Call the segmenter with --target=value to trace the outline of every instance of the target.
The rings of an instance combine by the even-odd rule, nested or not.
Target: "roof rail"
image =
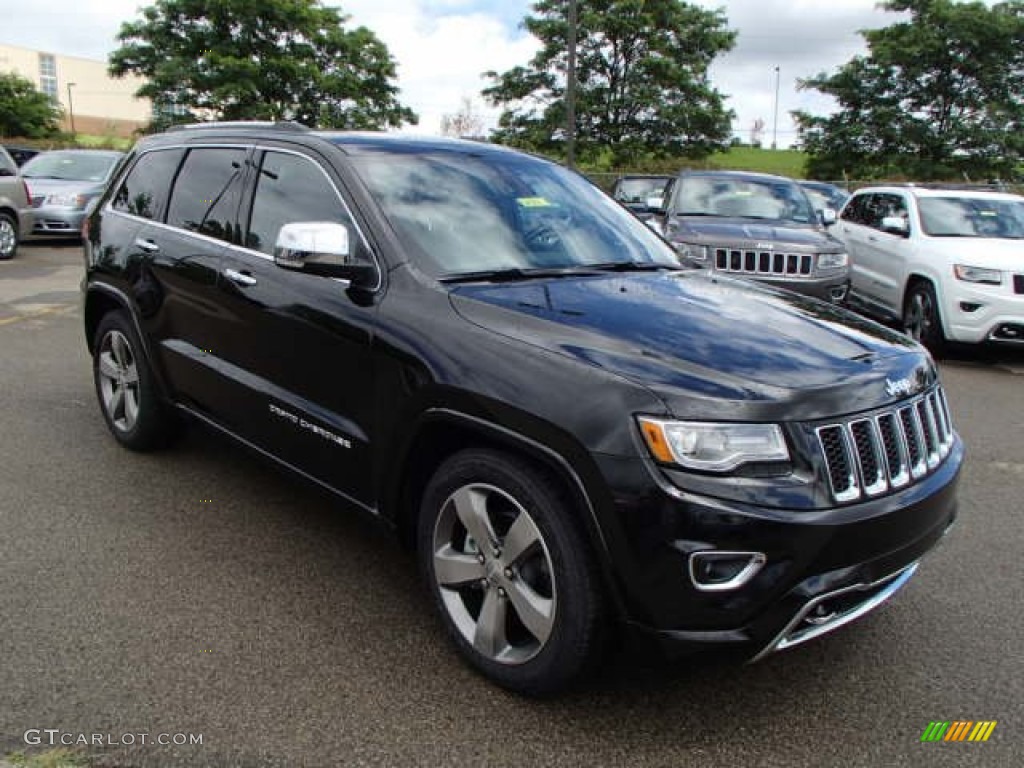
[[[294,132],[309,132],[310,128],[293,121],[211,121],[176,125],[167,128],[165,132],[176,132],[196,130],[234,129],[255,128]]]

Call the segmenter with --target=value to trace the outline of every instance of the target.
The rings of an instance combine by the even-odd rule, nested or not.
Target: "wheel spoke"
[[[434,553],[434,572],[437,583],[443,587],[456,588],[479,581],[485,577],[485,569],[474,556],[459,552],[453,549],[450,545],[446,545]]]
[[[124,372],[124,382],[129,385],[137,384],[139,379],[136,365],[132,361],[126,368]]]
[[[126,387],[121,390],[124,392],[124,411],[126,426],[127,429],[131,429],[134,425],[138,416],[139,408],[138,393],[136,388]]]
[[[543,645],[552,631],[554,616],[554,600],[543,597],[537,593],[522,580],[518,580],[511,585],[508,597],[516,614],[524,626]]]
[[[120,367],[114,359],[110,351],[105,351],[100,354],[99,362],[100,374],[109,379],[117,380],[121,371]]]
[[[474,647],[481,653],[490,658],[496,658],[507,648],[508,644],[505,627],[508,602],[499,596],[496,591],[492,589],[487,592],[478,617],[473,642]]]
[[[111,418],[116,421],[123,417],[124,400],[125,394],[124,388],[120,386],[116,386],[113,390],[109,405],[109,413]]]
[[[131,361],[131,354],[126,341],[123,335],[115,332],[112,336],[111,343],[111,348],[113,356],[121,369],[127,368]]]
[[[479,548],[483,549],[491,547],[496,540],[487,514],[486,505],[487,495],[484,491],[471,487],[466,487],[459,490],[452,498],[458,518],[462,523]]]
[[[528,514],[521,512],[507,532],[503,546],[503,559],[506,564],[510,565],[514,564],[532,549],[532,547],[540,541],[540,533]]]

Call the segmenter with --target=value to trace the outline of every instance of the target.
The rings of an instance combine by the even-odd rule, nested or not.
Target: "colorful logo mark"
[[[931,721],[919,739],[923,742],[931,742],[944,741],[959,742],[966,741],[977,742],[988,741],[998,721]]]

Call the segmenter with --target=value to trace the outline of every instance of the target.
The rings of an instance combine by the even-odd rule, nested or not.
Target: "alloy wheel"
[[[489,660],[508,665],[522,664],[537,655],[547,643],[555,623],[557,600],[552,559],[540,529],[525,508],[505,491],[487,484],[470,484],[457,489],[445,502],[435,524],[432,546],[433,573],[444,607],[463,638],[480,654]]]
[[[0,216],[0,259],[6,259],[11,257],[15,250],[17,243],[17,233],[16,229],[9,219],[5,216]]]
[[[98,353],[99,382],[103,406],[113,425],[121,432],[130,432],[134,427],[138,419],[140,402],[139,377],[135,356],[126,335],[117,330],[113,329],[104,335]]]

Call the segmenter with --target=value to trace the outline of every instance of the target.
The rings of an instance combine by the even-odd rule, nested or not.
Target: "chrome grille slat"
[[[871,497],[902,488],[930,473],[949,455],[955,438],[944,393],[939,386],[931,391],[874,416],[859,417],[818,427],[816,433],[825,463],[826,473],[834,499],[842,503],[854,501],[864,496]]]
[[[810,254],[798,254],[739,248],[713,247],[715,268],[719,271],[746,274],[770,276],[812,277],[814,269],[814,256]]]

